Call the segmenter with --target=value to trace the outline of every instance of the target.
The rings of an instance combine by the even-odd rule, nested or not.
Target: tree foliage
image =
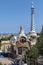
[[[39,50],[43,50],[43,27],[42,25],[42,30],[41,31],[39,39],[38,37],[37,45],[39,49]]]
[[[39,55],[38,49],[36,45],[32,47],[29,53],[29,57],[34,58],[32,59],[37,59],[37,58]]]
[[[0,40],[0,42],[3,41],[9,40],[14,36],[12,35],[8,36],[10,37],[5,37],[4,39],[3,36]]]
[[[38,55],[39,57],[39,52],[37,46],[38,45],[35,45],[31,47],[30,51],[26,52],[27,59],[28,58],[37,59]]]
[[[1,61],[0,64],[1,65],[2,65]]]

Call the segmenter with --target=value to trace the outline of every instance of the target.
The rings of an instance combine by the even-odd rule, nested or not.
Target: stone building
[[[11,45],[9,40],[7,41],[2,41],[1,44],[1,50],[6,53],[10,53],[11,49]]]
[[[22,27],[20,27],[20,31],[18,36],[16,36],[12,37],[10,41],[11,45],[11,51],[12,55],[16,57],[21,56],[18,58],[20,58],[24,55],[26,51],[30,50],[30,43],[28,39],[27,40],[27,36],[26,36]]]

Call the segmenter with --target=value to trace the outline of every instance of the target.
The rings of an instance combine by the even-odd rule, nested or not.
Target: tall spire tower
[[[35,31],[34,20],[34,3],[32,1],[31,12],[31,26],[30,35],[31,43],[32,41],[31,45],[34,45],[36,42],[37,35]]]
[[[31,31],[35,31],[34,22],[34,3],[32,1],[31,13]]]
[[[31,12],[31,25],[30,36],[37,36],[36,32],[35,31],[34,20],[34,3],[32,1]]]

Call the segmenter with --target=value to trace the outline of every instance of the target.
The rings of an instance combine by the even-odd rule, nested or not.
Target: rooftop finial
[[[21,25],[20,27],[20,32],[18,33],[24,33],[23,27]]]
[[[32,8],[34,8],[34,2],[32,0]]]

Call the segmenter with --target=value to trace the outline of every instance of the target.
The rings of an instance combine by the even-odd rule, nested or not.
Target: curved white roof
[[[18,36],[15,36],[10,39],[11,44],[16,45],[17,37]]]
[[[30,34],[30,36],[33,36],[37,37],[37,35],[35,31],[31,31]]]
[[[36,43],[36,41],[34,42],[31,41],[31,43],[30,41],[31,45],[35,45]]]
[[[24,32],[23,28],[21,26],[20,31],[18,38],[20,39],[22,37],[28,38],[27,37]]]
[[[24,33],[20,33],[22,34],[19,34],[19,38],[23,36],[23,37],[27,38],[27,37]]]

